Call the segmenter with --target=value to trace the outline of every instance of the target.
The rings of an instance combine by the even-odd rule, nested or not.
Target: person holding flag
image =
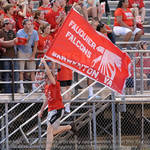
[[[50,150],[51,149],[54,136],[55,135],[71,129],[71,127],[70,125],[60,126],[60,120],[62,117],[64,113],[64,104],[63,104],[61,95],[60,90],[60,83],[55,79],[55,75],[52,74],[44,58],[42,58],[41,61],[45,68],[47,77],[45,79],[45,94],[46,98],[38,114],[39,117],[42,117],[43,112],[47,105],[48,105],[48,109],[47,126],[47,137],[46,146],[46,150]]]

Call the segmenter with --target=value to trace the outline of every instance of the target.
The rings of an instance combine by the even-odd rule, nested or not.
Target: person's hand
[[[0,44],[3,43],[4,39],[5,38],[0,38]]]
[[[35,59],[35,55],[33,53],[31,57],[30,56],[30,61],[33,61]]]
[[[38,112],[38,117],[40,117],[41,118],[43,114],[43,112],[41,111]]]

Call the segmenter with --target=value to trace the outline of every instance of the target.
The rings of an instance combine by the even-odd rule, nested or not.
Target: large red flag
[[[50,49],[47,51],[46,57],[69,68],[85,75],[101,83],[122,94],[123,87],[126,79],[129,75],[128,69],[131,62],[130,58],[127,54],[123,52],[108,39],[103,36],[102,34],[98,34],[86,20],[75,10],[71,8],[71,10],[67,17],[65,21],[55,38]]]

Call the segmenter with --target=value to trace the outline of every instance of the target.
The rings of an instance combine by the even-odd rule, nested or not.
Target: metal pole
[[[89,132],[90,142],[91,147],[92,145],[92,126],[91,119],[89,122]],[[91,112],[89,115],[90,119],[91,118],[92,116]]]
[[[120,150],[121,147],[121,112],[118,111],[118,146]]]
[[[142,138],[141,136],[142,140],[141,138],[141,144],[143,144],[144,140],[144,104],[142,102]]]
[[[116,150],[116,117],[115,114],[116,116],[115,109],[115,104],[116,103],[112,102],[112,124],[113,138],[113,150]],[[114,101],[114,92],[112,92],[112,98]]]
[[[8,103],[5,103],[5,109],[6,117],[5,115],[6,128],[6,150],[9,150],[9,144],[8,131]]]
[[[12,86],[11,84],[12,92],[12,101],[14,101],[14,91],[15,93],[14,87],[15,89],[14,80],[14,63],[13,58],[11,62],[12,64]]]
[[[94,139],[94,150],[97,150],[97,139],[96,126],[96,118],[95,107],[95,103],[93,103],[93,108],[92,106],[93,114],[93,125]]]
[[[38,124],[39,128],[38,129],[39,141],[39,149],[41,150],[41,119],[42,118],[38,117]]]
[[[134,94],[136,94],[136,64],[135,66],[136,62],[135,56],[134,54],[133,63],[133,72],[134,76],[133,74],[134,86]]]
[[[4,131],[3,129],[1,132],[1,138],[4,139],[5,138]],[[4,116],[1,121],[1,127],[5,126],[4,125]],[[1,150],[6,149],[4,147],[4,143],[2,143],[2,147],[0,147],[1,148],[3,149]]]
[[[140,56],[140,61],[141,59],[140,63],[141,67],[140,73],[141,81],[141,85],[140,83],[141,87],[140,93],[143,94],[144,87],[143,84],[143,52]]]

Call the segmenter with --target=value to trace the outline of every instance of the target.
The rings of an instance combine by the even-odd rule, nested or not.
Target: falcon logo
[[[100,52],[103,54],[93,60],[92,63],[93,64],[92,67],[94,67],[98,62],[99,64],[98,71],[100,71],[100,73],[104,75],[111,80],[113,80],[115,76],[117,67],[121,72],[121,67],[122,61],[121,63],[121,58],[115,54],[107,50],[104,50],[104,48],[102,49],[103,48],[99,48],[99,52]]]

